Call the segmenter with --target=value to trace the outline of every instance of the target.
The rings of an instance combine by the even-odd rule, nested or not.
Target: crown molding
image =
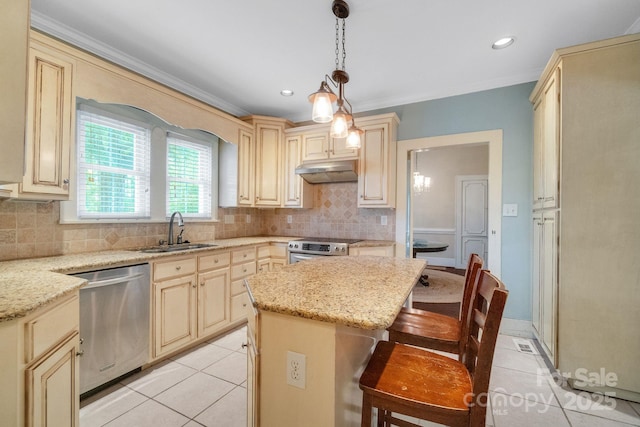
[[[32,9],[31,16],[31,27],[65,42],[125,68],[140,74],[148,78],[201,101],[232,115],[239,117],[249,115],[249,112],[186,82],[122,52],[113,47],[48,17]]]

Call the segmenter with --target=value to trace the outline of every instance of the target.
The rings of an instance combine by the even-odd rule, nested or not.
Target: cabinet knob
[[[180,267],[179,265],[175,267],[177,271],[181,270],[181,265]]]
[[[218,263],[220,261],[217,259],[218,258],[214,259],[214,263]]]
[[[196,288],[197,286],[197,284],[191,281],[189,282],[193,288]]]
[[[241,346],[243,348],[247,348],[248,346],[248,344],[246,343],[242,343]]]
[[[246,273],[247,271],[247,269],[245,268],[243,268],[243,273]]]
[[[63,180],[63,184],[64,184],[68,185],[70,182],[71,181],[67,178]]]
[[[76,356],[79,357],[83,356],[84,352],[83,350],[80,350],[76,352]]]
[[[204,282],[204,281],[200,283],[200,287],[201,285],[203,287],[205,283]]]

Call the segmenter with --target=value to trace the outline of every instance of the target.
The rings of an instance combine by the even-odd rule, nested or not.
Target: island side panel
[[[260,407],[260,426],[288,426],[325,427],[334,425],[335,391],[334,373],[335,369],[335,325],[307,319],[270,312],[260,311],[260,379],[259,383]],[[306,358],[306,387],[302,389],[287,384],[286,370],[288,351],[304,354]]]
[[[260,338],[260,425],[265,426],[287,426],[302,425],[306,427],[349,426],[359,426],[362,395],[358,385],[359,378],[377,341],[384,336],[385,331],[360,329],[270,312],[260,311]],[[287,384],[286,369],[288,350],[306,355],[306,367],[305,390]]]

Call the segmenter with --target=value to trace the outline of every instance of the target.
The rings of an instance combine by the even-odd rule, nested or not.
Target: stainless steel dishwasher
[[[93,390],[139,368],[149,360],[150,277],[148,263],[130,266],[108,269],[77,274],[75,276],[87,279],[89,283],[80,289],[80,391],[81,395]]]

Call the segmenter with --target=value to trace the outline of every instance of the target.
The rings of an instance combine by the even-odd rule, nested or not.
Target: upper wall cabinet
[[[301,135],[302,152],[301,163],[307,163],[330,160],[337,160],[358,159],[358,149],[346,148],[346,138],[331,138],[329,135],[329,127],[326,125],[310,127],[306,129],[296,129],[295,133]]]
[[[395,208],[396,167],[396,154],[398,117],[393,113],[383,115],[357,119],[357,126],[364,130],[359,158],[358,195],[358,208]]]
[[[3,0],[0,16],[0,26],[2,33],[0,40],[0,50],[2,57],[0,64],[0,91],[2,98],[0,105],[0,126],[2,130],[2,136],[0,140],[3,148],[3,153],[0,157],[0,183],[16,183],[21,182],[24,171],[24,156],[26,113],[26,76],[28,51],[29,11],[29,1],[21,0]]]
[[[302,154],[302,143],[303,135],[286,135],[285,139],[283,181],[283,206],[287,208],[309,208],[313,207],[313,196],[312,185],[307,182],[294,172],[296,168],[301,162]]]
[[[261,116],[251,116],[244,119],[254,126],[254,148],[253,153],[247,151],[246,146],[239,146],[239,158],[246,163],[253,160],[255,165],[255,174],[253,180],[246,176],[239,178],[239,182],[249,183],[249,187],[253,181],[254,197],[252,206],[259,207],[281,207],[282,201],[284,137],[285,129],[291,126],[291,123],[284,119]],[[240,166],[240,174],[245,173],[246,167]]]
[[[560,126],[559,128],[561,66],[558,67],[550,76],[534,105],[534,189],[533,209],[558,208],[559,166],[558,160],[560,143]]]
[[[66,200],[69,196],[70,164],[70,156],[73,143],[73,127],[75,112],[73,85],[74,58],[35,40],[31,40],[29,52],[26,142],[25,152],[26,156],[25,171],[20,183],[11,187],[10,197],[22,199]]]

